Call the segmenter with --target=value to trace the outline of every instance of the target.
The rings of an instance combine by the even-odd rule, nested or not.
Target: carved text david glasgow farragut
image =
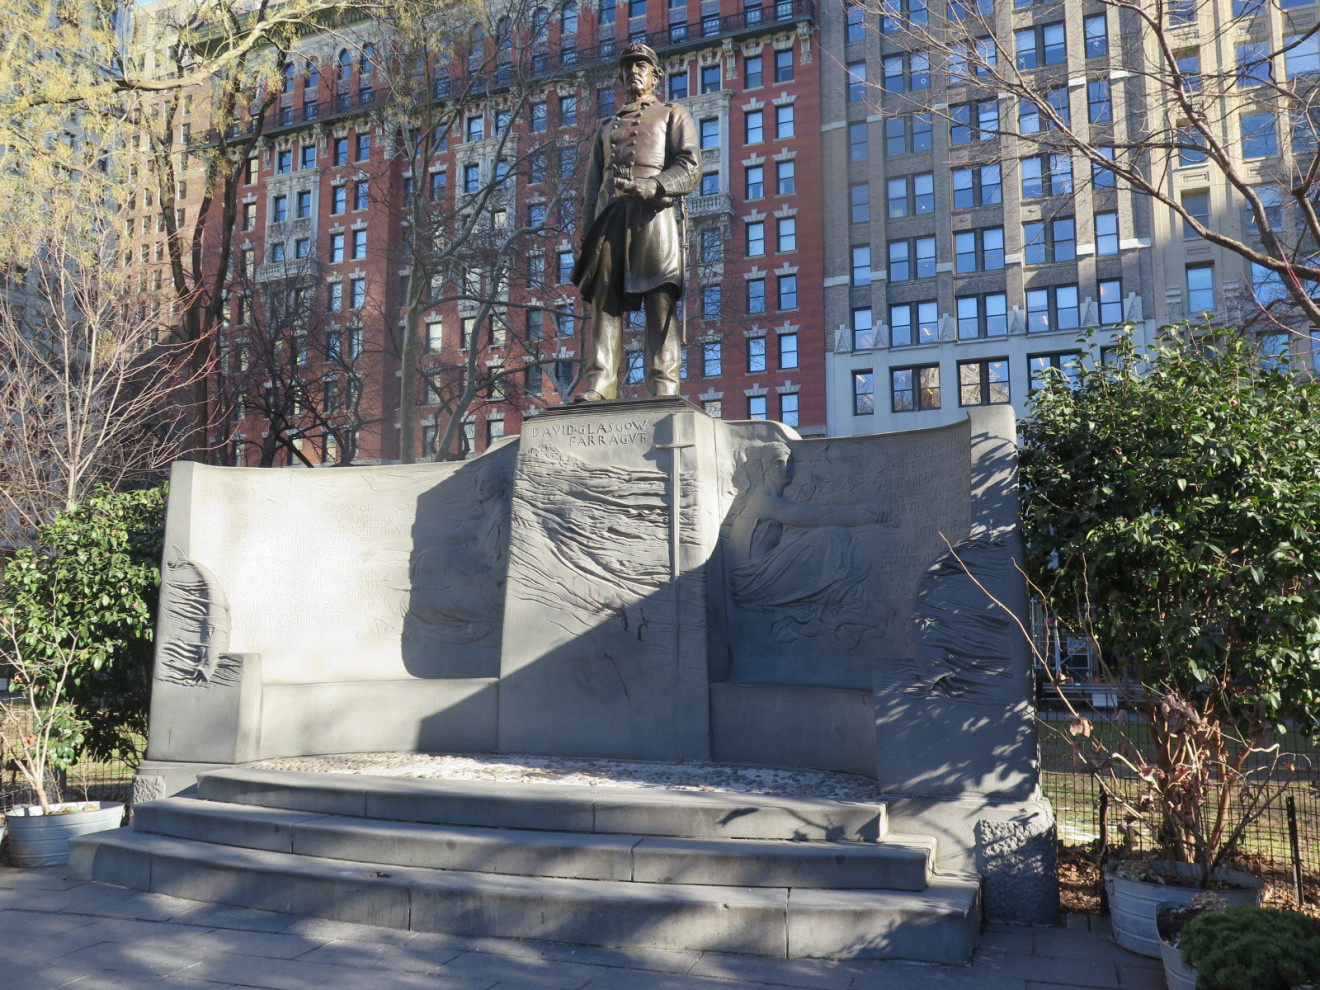
[[[622,422],[606,422],[600,421],[577,424],[569,423],[531,427],[530,434],[532,440],[553,439],[565,439],[569,447],[607,446],[637,443],[651,443],[651,427],[648,423],[630,420]]]

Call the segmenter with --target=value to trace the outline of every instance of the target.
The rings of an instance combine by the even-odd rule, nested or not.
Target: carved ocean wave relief
[[[238,657],[228,654],[231,626],[229,603],[223,589],[213,573],[200,563],[186,558],[178,547],[172,547],[165,565],[160,598],[160,641],[158,646],[156,678],[176,684],[187,685],[232,684],[238,680],[241,664]]]
[[[631,614],[632,607],[670,582],[669,478],[664,471],[597,465],[548,445],[529,452],[519,466],[518,489],[520,496],[514,506],[515,524],[510,545],[510,563],[532,578],[524,591],[528,598],[575,616],[578,623],[594,624],[601,615],[620,615],[625,622],[639,623],[645,620]]]

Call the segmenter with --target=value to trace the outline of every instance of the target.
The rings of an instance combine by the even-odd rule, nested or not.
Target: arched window
[[[365,76],[374,74],[374,47],[371,43],[367,43],[362,49],[360,63],[360,73]]]
[[[533,20],[533,41],[539,43],[547,41],[549,33],[549,13],[545,7],[539,7],[534,11]]]
[[[308,61],[304,77],[304,89],[315,90],[319,84],[319,69],[315,61]]]
[[[353,68],[352,63],[352,55],[346,50],[342,50],[339,55],[337,65],[339,82],[346,82],[352,75]]]
[[[506,52],[512,49],[512,22],[508,15],[499,19],[496,28],[496,44],[498,52]]]
[[[575,3],[569,2],[563,8],[561,14],[561,33],[565,35],[575,35],[578,30],[578,11]]]
[[[289,63],[284,66],[283,71],[283,83],[282,92],[286,94],[290,93],[294,87],[295,71],[293,64]]]

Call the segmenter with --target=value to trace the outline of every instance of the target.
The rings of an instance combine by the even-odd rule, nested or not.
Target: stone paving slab
[[[971,966],[943,966],[905,962],[780,960],[721,953],[643,951],[575,946],[559,943],[423,934],[232,907],[221,907],[90,883],[64,881],[61,867],[21,870],[0,866],[0,984],[7,990],[52,990],[63,987],[109,990],[152,988],[300,990],[304,988],[470,990],[947,990],[1162,990],[1160,963],[1122,950],[1110,941],[1105,919],[1071,916],[1061,928],[987,927]]]

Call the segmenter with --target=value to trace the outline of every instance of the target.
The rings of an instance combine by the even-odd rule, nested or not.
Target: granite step
[[[135,811],[135,827],[138,831],[206,842],[343,860],[370,861],[380,864],[506,874],[661,883],[763,887],[923,890],[931,877],[935,841],[930,837],[887,835],[876,842],[793,841],[754,839],[717,839],[582,833],[377,820],[177,797],[144,804]]]
[[[199,774],[197,796],[205,800],[342,816],[436,824],[606,834],[700,838],[803,840],[843,842],[876,842],[887,829],[884,804],[756,794],[469,780],[443,780],[235,768]]]
[[[960,965],[969,961],[981,920],[978,879],[936,876],[923,892],[732,886],[508,875],[380,864],[224,845],[149,833],[135,827],[83,837],[71,843],[70,875],[189,899],[427,932],[549,940],[612,947],[731,952],[794,958],[899,958]]]

